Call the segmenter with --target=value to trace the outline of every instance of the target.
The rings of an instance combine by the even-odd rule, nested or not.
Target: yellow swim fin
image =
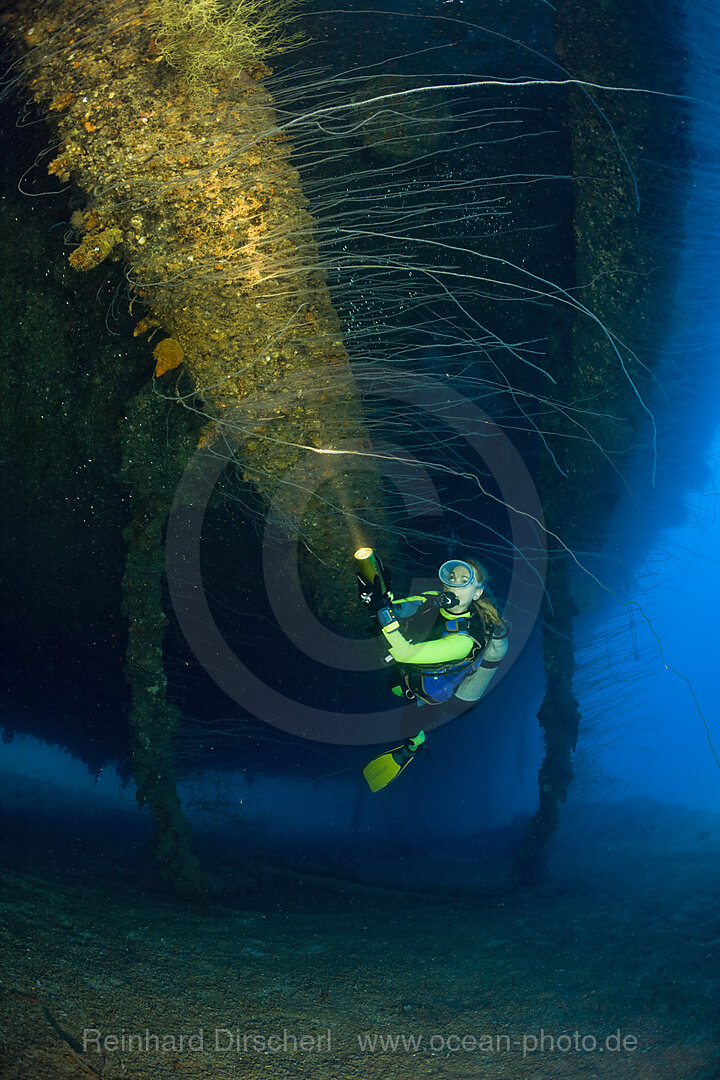
[[[363,770],[363,774],[370,788],[373,793],[385,787],[401,773],[413,758],[417,750],[424,744],[425,734],[421,731],[418,735],[399,746],[378,756],[367,764]]]

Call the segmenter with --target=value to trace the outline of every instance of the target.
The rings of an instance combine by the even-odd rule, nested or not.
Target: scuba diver
[[[472,558],[447,560],[439,569],[441,589],[396,600],[390,590],[390,579],[378,556],[368,547],[355,551],[359,599],[376,618],[389,649],[388,661],[399,664],[400,682],[392,687],[392,692],[418,705],[440,705],[455,699],[462,702],[476,702],[484,693],[507,650],[510,627],[487,592],[488,574],[484,567]],[[425,742],[425,733],[421,730],[403,744],[375,758],[362,771],[373,793],[383,788],[402,772]]]

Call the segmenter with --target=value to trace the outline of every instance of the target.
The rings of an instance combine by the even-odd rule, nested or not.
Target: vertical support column
[[[186,410],[182,412],[183,429],[168,436],[162,413],[168,407],[147,388],[133,398],[123,430],[124,442],[123,471],[130,485],[131,521],[125,532],[127,552],[123,584],[123,609],[128,621],[128,644],[126,658],[126,675],[131,691],[130,721],[132,768],[139,806],[149,808],[154,827],[152,847],[165,881],[178,893],[193,896],[201,891],[199,867],[191,845],[191,833],[178,798],[172,739],[181,717],[178,708],[167,700],[167,683],[163,660],[163,641],[167,621],[163,600],[165,565],[163,533],[170,502],[184,465],[196,442]]]
[[[566,799],[573,776],[572,755],[577,741],[580,718],[579,704],[573,693],[573,678],[576,666],[573,621],[576,610],[570,591],[566,561],[558,561],[550,565],[547,580],[547,592],[549,599],[544,606],[543,652],[546,687],[538,718],[544,734],[545,752],[538,776],[539,797],[538,809],[529,822],[527,836],[515,864],[515,878],[519,883],[530,884],[539,877],[543,869],[548,842],[558,826],[560,807]]]

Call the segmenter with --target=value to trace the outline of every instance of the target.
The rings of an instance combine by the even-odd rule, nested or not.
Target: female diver
[[[354,554],[358,564],[358,588],[360,599],[376,617],[388,646],[390,659],[399,665],[401,676],[400,683],[392,688],[393,693],[419,705],[439,705],[454,699],[470,703],[480,700],[507,651],[509,627],[487,590],[488,574],[484,567],[473,558],[447,560],[439,569],[441,589],[395,600],[389,589],[388,577],[380,561],[371,549],[360,549]],[[377,757],[364,768],[364,775],[372,791],[377,791],[399,775],[424,743],[426,735],[421,731],[400,746]]]

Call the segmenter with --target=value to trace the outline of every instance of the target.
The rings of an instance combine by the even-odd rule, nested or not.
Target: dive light
[[[371,547],[360,547],[353,553],[356,561],[358,578],[366,582],[369,590],[377,590],[380,596],[390,598],[390,593],[386,573],[380,558]]]

